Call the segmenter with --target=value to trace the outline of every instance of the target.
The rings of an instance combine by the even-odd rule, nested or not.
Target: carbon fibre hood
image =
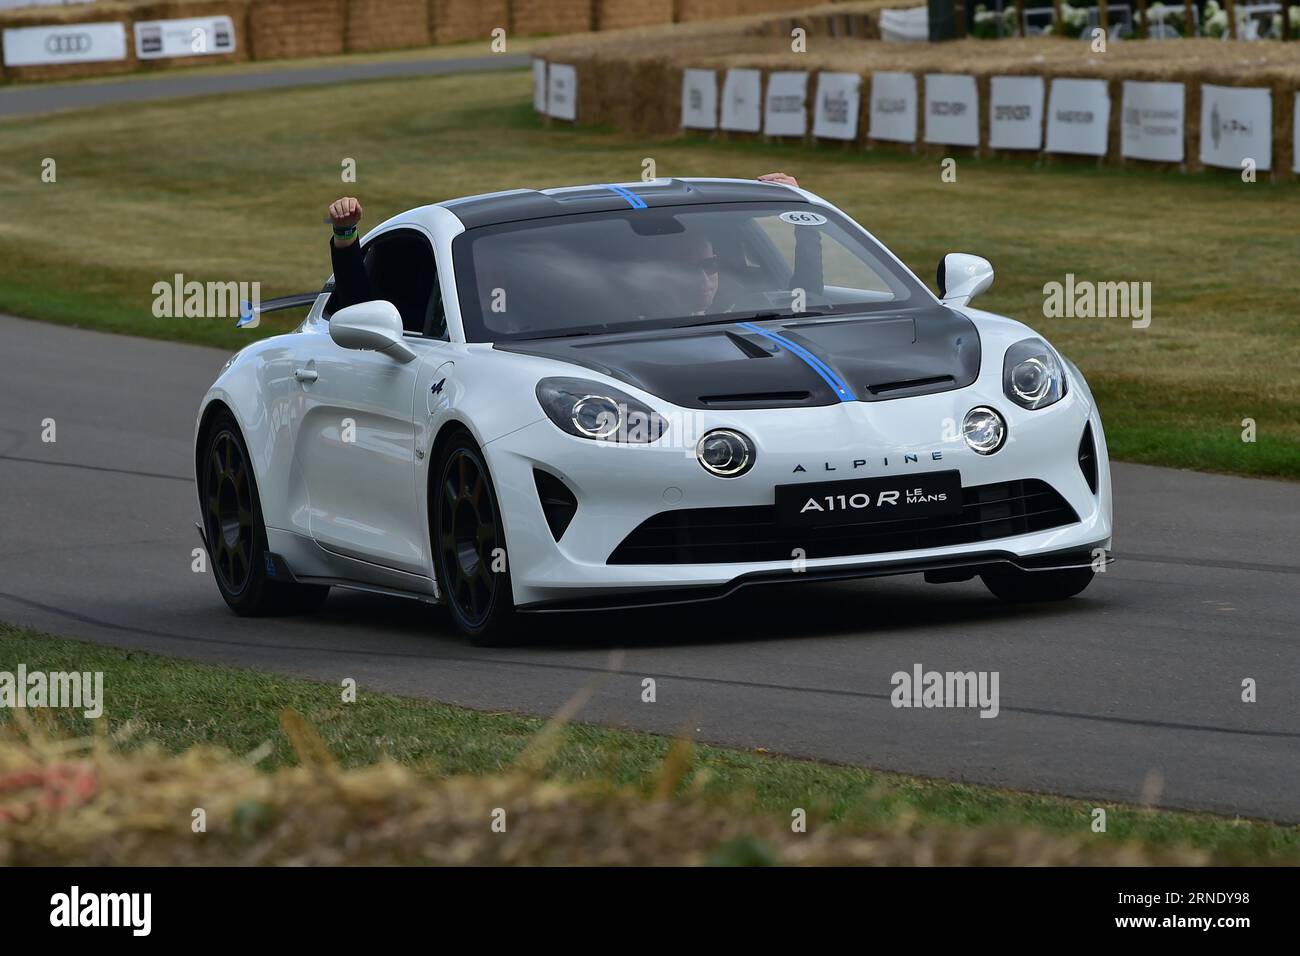
[[[499,350],[548,358],[595,370],[687,408],[761,408],[822,406],[846,400],[879,401],[940,392],[969,386],[980,368],[980,341],[974,324],[964,316],[938,305],[867,316],[795,318],[495,344]]]

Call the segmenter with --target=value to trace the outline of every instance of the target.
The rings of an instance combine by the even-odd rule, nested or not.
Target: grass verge
[[[167,778],[192,765],[219,779],[233,774],[254,804],[270,801],[283,814],[293,804],[283,786],[312,807],[319,799],[302,796],[312,779],[292,774],[301,762],[354,776],[326,791],[347,794],[390,783],[402,792],[475,794],[469,805],[489,808],[505,794],[536,808],[540,793],[558,794],[568,813],[588,812],[594,800],[608,828],[584,857],[527,857],[524,861],[705,862],[716,852],[764,856],[745,841],[755,839],[779,859],[794,862],[1149,862],[1288,863],[1300,860],[1300,827],[1041,796],[679,742],[660,736],[571,723],[544,732],[545,721],[516,715],[480,712],[360,690],[354,703],[343,703],[338,687],[67,640],[0,623],[0,660],[35,671],[102,671],[106,701],[103,718],[93,722],[74,711],[0,711],[0,772],[28,769],[53,753],[66,761],[74,738],[97,737],[107,747],[93,758],[122,814],[156,821],[162,812],[174,813],[171,842],[128,860],[112,844],[58,843],[29,832],[19,842],[0,817],[0,845],[26,846],[18,861],[174,862],[181,859],[213,862],[185,841],[196,791],[217,786],[210,778],[192,786]],[[700,823],[682,828],[696,841],[705,823],[716,828],[696,846],[645,829],[643,817],[658,827],[677,817]],[[218,815],[228,835],[238,836],[256,810],[238,809],[245,801],[222,797]],[[329,824],[314,849],[305,835],[297,851],[320,863],[343,850]],[[816,850],[801,845],[789,829],[793,808],[805,809]],[[240,762],[194,750],[213,747],[238,756],[259,752],[260,784]],[[168,809],[140,795],[141,773],[174,798]],[[18,725],[30,714],[41,717],[43,747]],[[254,850],[237,841],[223,861],[256,862]],[[1090,831],[1096,805],[1107,810],[1107,832]],[[49,816],[26,823],[60,832],[65,822]],[[500,847],[481,845],[479,860],[502,861]],[[115,821],[111,829],[122,847],[134,846]],[[284,832],[312,833],[309,823],[298,820]],[[629,857],[601,855],[612,847],[628,849]]]

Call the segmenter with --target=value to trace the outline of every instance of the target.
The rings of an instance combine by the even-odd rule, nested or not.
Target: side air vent
[[[1098,465],[1093,434],[1090,421],[1085,427],[1078,449],[1078,464],[1088,485],[1094,496],[1098,490]]]
[[[773,392],[764,392],[700,396],[700,402],[708,407],[733,408],[783,407],[801,404],[810,398],[809,391],[777,391]]]
[[[871,393],[877,395],[890,392],[922,388],[932,388],[936,386],[949,386],[955,381],[952,375],[899,381],[866,386]]]
[[[559,478],[539,469],[534,469],[534,478],[540,502],[550,531],[557,542],[561,539],[576,513],[577,503],[575,496]]]

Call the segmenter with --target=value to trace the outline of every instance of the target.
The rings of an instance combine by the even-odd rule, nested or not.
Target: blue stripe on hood
[[[835,372],[818,357],[800,345],[779,334],[763,328],[751,322],[738,322],[738,326],[769,339],[784,347],[806,363],[818,373],[842,402],[855,401],[856,397],[848,385],[841,380]]]

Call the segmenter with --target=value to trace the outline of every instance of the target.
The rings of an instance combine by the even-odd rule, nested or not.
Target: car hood
[[[973,382],[980,368],[980,339],[971,320],[945,307],[937,306],[866,315],[747,321],[681,329],[666,329],[495,344],[498,350],[547,358],[588,368],[661,397],[681,407],[740,409],[817,406],[852,400],[875,402],[964,388]]]

